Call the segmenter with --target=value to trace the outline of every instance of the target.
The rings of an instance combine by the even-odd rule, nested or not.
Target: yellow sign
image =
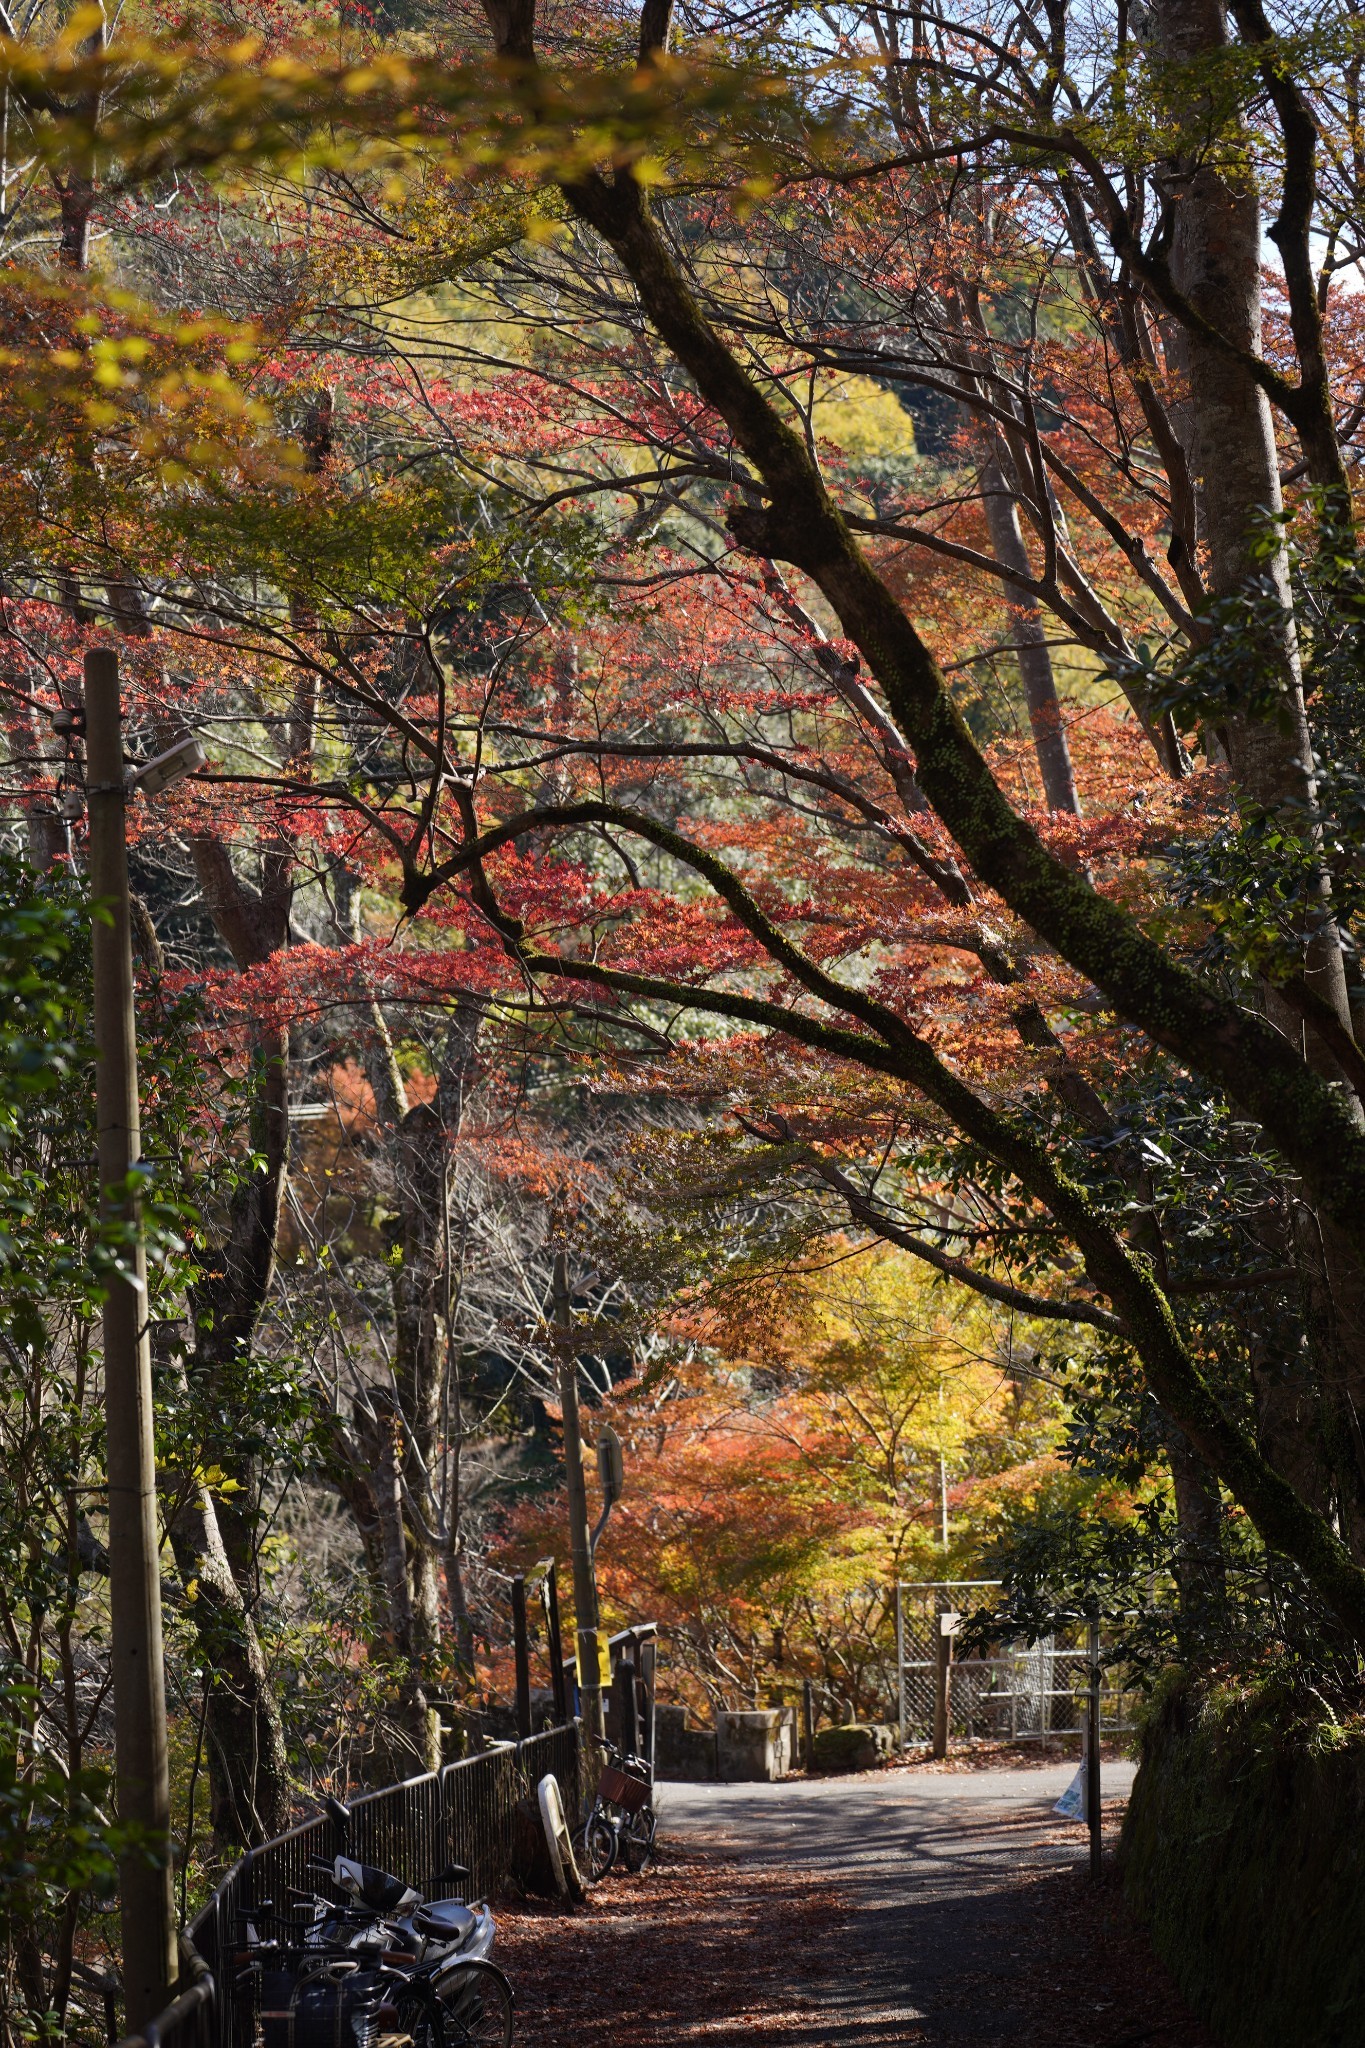
[[[595,1637],[598,1671],[598,1683],[603,1688],[609,1688],[612,1681],[610,1652],[606,1632],[600,1631],[579,1631],[577,1663],[579,1685],[583,1685],[584,1661],[591,1662],[593,1652],[591,1646]]]

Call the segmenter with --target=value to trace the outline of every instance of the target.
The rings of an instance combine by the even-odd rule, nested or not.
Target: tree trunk
[[[1080,805],[1044,623],[1039,607],[1010,584],[1004,585],[1012,613],[1011,637],[1025,691],[1029,719],[1048,810],[1080,815]],[[1015,501],[998,460],[992,457],[982,471],[983,497],[993,553],[1003,567],[1017,574],[1032,575]]]
[[[395,1315],[394,1373],[399,1407],[406,1426],[398,1449],[407,1496],[418,1513],[407,1518],[413,1531],[408,1550],[412,1659],[419,1682],[414,1705],[424,1724],[420,1736],[433,1760],[439,1762],[439,1737],[427,1696],[428,1676],[440,1646],[440,1553],[417,1526],[417,1515],[429,1525],[440,1523],[434,1483],[438,1466],[444,1360],[437,1346],[437,1308],[443,1257],[447,1174],[447,1134],[434,1108],[420,1103],[409,1111],[398,1128],[394,1160],[402,1210],[401,1262],[392,1283]]]
[[[228,1206],[226,1232],[204,1259],[191,1295],[195,1333],[195,1374],[228,1419],[240,1403],[235,1379],[249,1357],[273,1276],[288,1157],[289,1038],[286,1030],[272,1024],[259,1030],[252,1050],[250,1143],[260,1163],[236,1184]],[[220,1507],[218,1518],[226,1553],[248,1606],[253,1609],[259,1594],[256,1547],[256,1509],[260,1483],[259,1461],[236,1436],[226,1435],[206,1441],[203,1455],[235,1479],[240,1490]],[[251,1418],[253,1433],[262,1422]]]
[[[1223,1603],[1226,1593],[1226,1566],[1223,1546],[1222,1509],[1216,1482],[1181,1430],[1163,1412],[1162,1429],[1171,1476],[1179,1547],[1174,1570],[1182,1612],[1191,1616]]]
[[[393,1055],[386,1020],[378,1007],[365,1020],[364,1064],[375,1093],[379,1122],[389,1133],[395,1211],[392,1293],[395,1326],[391,1386],[372,1386],[349,1418],[334,1417],[338,1449],[338,1487],[357,1523],[374,1589],[388,1617],[387,1635],[406,1672],[397,1697],[399,1728],[414,1758],[430,1766],[439,1761],[439,1722],[432,1696],[434,1672],[442,1650],[442,1580],[459,1664],[472,1669],[472,1641],[463,1580],[460,1503],[461,1403],[452,1327],[457,1305],[450,1299],[448,1192],[451,1136],[458,1131],[478,1069],[477,1048],[484,1007],[477,999],[463,1002],[448,1027],[434,1104],[410,1103]]]
[[[171,1544],[210,1679],[207,1707],[208,1760],[213,1832],[222,1847],[252,1846],[286,1830],[290,1816],[288,1765],[281,1720],[257,1633],[226,1553],[213,1500],[202,1484],[193,1484],[188,1501],[170,1524]]]
[[[232,1192],[224,1239],[206,1254],[189,1298],[196,1343],[192,1371],[210,1404],[228,1419],[223,1435],[212,1435],[200,1451],[204,1464],[217,1464],[243,1486],[242,1507],[217,1506],[206,1493],[192,1494],[170,1534],[178,1567],[201,1591],[192,1608],[206,1663],[216,1676],[208,1697],[209,1770],[215,1832],[223,1842],[249,1843],[288,1824],[289,1796],[282,1723],[254,1620],[257,1584],[251,1462],[227,1430],[236,1405],[232,1369],[249,1352],[272,1278],[288,1153],[288,1031],[271,1026],[258,1036],[252,1063],[251,1146],[264,1162]],[[261,962],[282,943],[288,927],[292,858],[285,850],[266,857],[260,895],[248,891],[235,874],[228,848],[215,836],[199,834],[190,845],[209,915],[239,968]],[[122,632],[145,641],[152,630],[141,590],[134,580],[107,584],[110,606]],[[156,939],[142,933],[144,952]]]
[[[1211,596],[1236,599],[1259,578],[1268,581],[1279,602],[1279,619],[1265,621],[1254,656],[1262,684],[1274,690],[1271,708],[1233,714],[1221,734],[1238,795],[1253,808],[1282,817],[1288,829],[1302,834],[1317,811],[1317,791],[1285,546],[1266,547],[1267,524],[1283,507],[1270,403],[1251,375],[1195,328],[1186,328],[1181,340],[1189,402],[1184,414]],[[1335,1491],[1340,1524],[1357,1555],[1365,1555],[1365,1449],[1357,1418],[1365,1409],[1365,1285],[1357,1258],[1331,1221],[1305,1210],[1294,1220],[1293,1241],[1311,1353],[1324,1388],[1321,1408],[1311,1400],[1298,1359],[1263,1360],[1258,1375],[1263,1433],[1279,1469],[1291,1468],[1305,1497],[1323,1502]],[[1259,197],[1251,180],[1238,189],[1207,163],[1175,163],[1168,173],[1176,222],[1171,255],[1172,278],[1201,318],[1244,351],[1262,349],[1261,269],[1263,245]],[[1318,923],[1305,948],[1304,980],[1350,1036],[1352,1029],[1342,949],[1325,863],[1318,879]],[[1171,59],[1195,62],[1227,44],[1226,22],[1217,0],[1162,0],[1152,15],[1159,45]],[[1360,1108],[1332,1052],[1272,984],[1261,991],[1268,1019]]]
[[[1198,529],[1207,551],[1209,592],[1215,599],[1239,597],[1258,578],[1268,581],[1280,603],[1280,618],[1266,623],[1255,655],[1277,701],[1269,712],[1229,717],[1225,745],[1240,794],[1253,805],[1284,814],[1301,829],[1316,808],[1316,787],[1285,546],[1267,547],[1267,523],[1281,516],[1283,504],[1270,403],[1252,375],[1191,326],[1182,336],[1189,405],[1184,409],[1198,509]],[[1200,318],[1242,350],[1259,354],[1262,346],[1261,270],[1263,243],[1259,196],[1252,181],[1237,189],[1209,164],[1177,162],[1167,172],[1175,220],[1171,257],[1172,278]],[[1229,41],[1220,0],[1160,0],[1152,13],[1158,45],[1168,58],[1195,63]],[[1308,947],[1307,981],[1350,1031],[1344,967],[1324,870],[1321,882],[1324,926]],[[1288,1035],[1302,1039],[1302,1024],[1287,1019]]]

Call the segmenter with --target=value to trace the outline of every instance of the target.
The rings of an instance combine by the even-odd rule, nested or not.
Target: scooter
[[[348,1903],[340,1906],[314,1894],[299,1935],[299,1983],[336,1982],[356,1971],[355,1992],[378,1970],[387,1982],[382,2033],[392,2033],[395,1996],[402,2019],[396,2033],[414,2048],[512,2048],[514,1995],[505,1974],[489,1959],[496,1929],[487,1904],[456,1899],[427,1900],[399,1877],[342,1852],[329,1861],[313,1860],[309,1867],[327,1877]],[[360,2012],[374,2001],[363,1999],[356,2011],[355,2048],[369,2048],[373,2022]],[[353,1816],[340,1801],[329,1798],[325,1807],[345,1840]],[[452,1864],[437,1874],[439,1883],[458,1883],[471,1875],[466,1867]],[[279,2048],[305,2048],[295,2026]]]
[[[331,1946],[341,1942],[358,1950],[373,1949],[390,1954],[401,1950],[427,1971],[452,1962],[487,1959],[496,1933],[492,1912],[482,1901],[469,1906],[461,1898],[426,1901],[421,1893],[386,1871],[340,1853],[329,1863],[314,1860],[309,1867],[328,1876],[339,1891],[374,1918],[357,1922],[353,1909],[342,1921],[323,1898],[316,1899],[313,1928],[319,1941]],[[440,1882],[461,1882],[471,1875],[466,1866],[450,1865],[440,1873]]]

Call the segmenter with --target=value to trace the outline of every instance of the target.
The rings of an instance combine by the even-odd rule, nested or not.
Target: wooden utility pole
[[[84,657],[90,890],[101,911],[93,926],[93,1018],[96,1053],[97,1148],[101,1219],[132,1230],[124,1255],[129,1277],[111,1276],[103,1312],[104,1372],[108,1478],[108,1540],[118,1819],[132,1837],[119,1862],[125,2031],[138,2033],[167,2006],[178,1972],[170,1846],[170,1808],[146,1263],[138,1200],[127,1184],[140,1159],[140,1127],[125,817],[125,796],[117,654],[94,648]]]
[[[566,1253],[560,1251],[555,1254],[552,1288],[554,1331],[561,1405],[573,1572],[579,1682],[582,1717],[589,1738],[600,1740],[604,1733],[599,1644],[599,1615],[583,1467],[577,1380],[577,1362],[574,1348]]]

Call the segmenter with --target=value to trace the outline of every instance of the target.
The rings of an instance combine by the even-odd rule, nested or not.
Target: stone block
[[[718,1713],[716,1727],[719,1778],[727,1782],[772,1782],[788,1773],[791,1761],[794,1717],[791,1709],[760,1709]]]
[[[894,1731],[882,1726],[852,1723],[817,1729],[814,1740],[814,1768],[821,1772],[854,1772],[875,1768],[882,1758],[890,1753],[894,1743]]]

